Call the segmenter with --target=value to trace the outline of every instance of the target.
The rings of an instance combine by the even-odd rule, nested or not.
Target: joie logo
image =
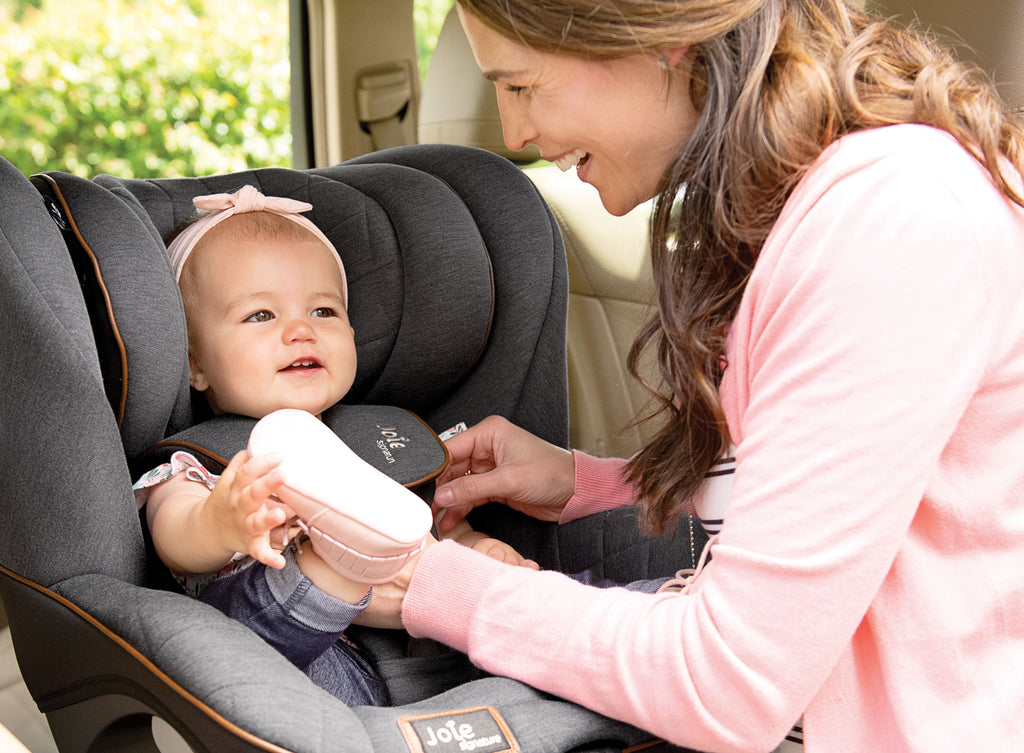
[[[401,435],[395,427],[385,427],[377,425],[381,438],[377,440],[377,446],[384,456],[386,463],[390,465],[396,462],[395,452],[406,448],[411,441],[410,439]]]
[[[493,708],[485,707],[470,710],[418,717],[400,718],[399,723],[412,753],[460,753],[464,752],[483,753],[518,753],[518,747],[508,727]]]

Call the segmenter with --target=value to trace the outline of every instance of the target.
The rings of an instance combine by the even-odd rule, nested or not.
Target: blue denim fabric
[[[581,583],[599,588],[623,587],[627,590],[649,593],[654,593],[671,578],[666,577],[633,581],[628,583],[620,583],[610,579],[596,579],[592,570],[586,570],[575,574],[570,574],[569,577]]]
[[[250,628],[298,667],[316,684],[350,706],[364,705],[383,706],[389,703],[388,694],[380,677],[358,650],[343,638],[344,631],[369,602],[369,594],[356,606],[335,598],[317,588],[301,571],[294,557],[293,547],[284,552],[287,564],[282,571],[257,563],[213,582],[200,593],[199,598]]]

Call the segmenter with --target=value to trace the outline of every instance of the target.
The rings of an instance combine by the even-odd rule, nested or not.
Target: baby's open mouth
[[[298,359],[280,370],[284,372],[301,372],[321,368],[322,364],[318,360],[310,358],[305,358],[301,359]]]

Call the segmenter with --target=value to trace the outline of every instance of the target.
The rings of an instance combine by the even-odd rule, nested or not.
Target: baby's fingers
[[[284,568],[286,564],[286,560],[282,553],[273,548],[269,540],[269,535],[265,535],[261,537],[253,539],[248,554],[260,562],[268,566],[279,570]]]
[[[278,549],[273,546],[271,538],[275,531],[280,531],[287,519],[287,515],[284,510],[279,507],[268,508],[264,506],[246,517],[247,534],[246,551],[249,555],[268,566],[280,569],[285,566],[285,560]]]
[[[246,455],[246,459],[239,469],[237,477],[239,482],[256,489],[266,497],[283,484],[283,477],[277,469],[281,462],[282,458],[280,454],[273,453],[252,457]]]
[[[246,453],[234,473],[233,484],[240,496],[239,502],[246,511],[252,513],[267,505],[268,501],[283,483],[283,478],[278,468],[281,458],[277,455],[267,455],[251,458]],[[232,460],[232,465],[239,459],[239,455]]]
[[[281,526],[286,522],[288,515],[286,511],[280,506],[271,504],[272,505],[262,505],[247,516],[247,525],[254,535],[262,535],[272,530]]]

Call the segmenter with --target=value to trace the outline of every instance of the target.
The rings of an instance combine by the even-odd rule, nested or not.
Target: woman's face
[[[666,57],[667,65],[654,55],[638,54],[609,61],[596,61],[535,51],[500,34],[460,8],[460,17],[477,62],[485,77],[495,83],[506,146],[515,151],[534,143],[545,158],[564,168],[579,159],[577,177],[597,188],[606,209],[613,215],[621,215],[656,195],[659,179],[694,129],[698,117],[689,98],[689,61],[683,48]]]

